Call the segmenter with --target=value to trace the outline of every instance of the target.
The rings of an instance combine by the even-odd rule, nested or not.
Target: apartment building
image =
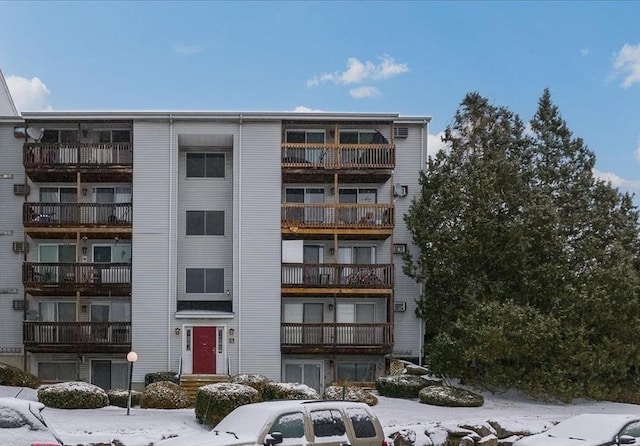
[[[425,163],[428,117],[402,117],[396,114],[365,113],[189,112],[26,112],[19,116],[0,88],[1,215],[0,288],[5,294],[0,307],[0,361],[16,363],[47,381],[85,380],[107,388],[123,387],[128,381],[126,354],[132,350],[138,354],[133,381],[141,384],[146,373],[171,370],[184,376],[259,373],[273,379],[305,383],[319,390],[335,381],[370,381],[384,373],[391,357],[419,359],[423,333],[414,309],[420,286],[403,274],[401,254],[412,247],[403,217],[419,187],[419,172]]]

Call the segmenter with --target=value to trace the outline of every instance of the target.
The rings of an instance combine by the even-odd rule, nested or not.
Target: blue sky
[[[20,110],[214,110],[269,111],[313,110],[330,111],[385,112],[434,117],[430,128],[432,148],[437,147],[438,135],[450,121],[465,94],[475,90],[495,104],[507,107],[528,122],[545,87],[550,89],[552,97],[575,136],[581,136],[597,156],[597,174],[612,181],[613,185],[640,195],[640,2],[627,1],[515,2],[498,1],[256,2],[33,2],[0,0],[0,66]]]

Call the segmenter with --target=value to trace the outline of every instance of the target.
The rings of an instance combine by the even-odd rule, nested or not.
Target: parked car
[[[0,443],[4,446],[57,446],[64,445],[55,432],[48,427],[41,413],[45,406],[39,402],[25,400],[8,397],[0,398]]]
[[[514,446],[607,446],[630,445],[640,445],[640,415],[608,414],[584,414],[573,417],[561,422],[545,432],[524,438],[516,442]]]
[[[289,400],[285,401],[272,401],[245,405],[237,408],[216,425],[212,431],[186,437],[177,437],[159,442],[157,446],[223,446],[295,445],[300,446],[320,444],[324,446],[388,446],[380,422],[366,404],[357,402],[304,400]]]

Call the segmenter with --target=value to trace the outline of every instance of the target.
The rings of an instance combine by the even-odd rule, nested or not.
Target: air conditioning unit
[[[13,300],[12,303],[13,309],[17,311],[24,311],[25,306],[23,305],[25,304],[24,300]]]
[[[26,250],[26,244],[25,242],[17,241],[12,243],[12,249],[14,253],[24,253]]]
[[[406,302],[395,302],[394,305],[394,311],[397,312],[405,312],[406,310]]]
[[[395,138],[408,138],[408,135],[409,131],[408,127],[394,127],[393,132],[394,139]]]
[[[13,185],[13,187],[14,195],[21,196],[28,196],[30,192],[30,187],[28,184],[18,183]]]
[[[403,254],[407,252],[407,244],[405,244],[395,243],[397,244],[393,244],[393,253],[396,254]]]

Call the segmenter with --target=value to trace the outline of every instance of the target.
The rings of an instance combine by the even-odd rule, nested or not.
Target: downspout
[[[169,114],[170,135],[169,148],[169,172],[168,176],[169,180],[169,190],[168,215],[169,219],[168,226],[168,263],[167,288],[168,292],[167,317],[167,327],[166,331],[167,335],[167,370],[171,370],[171,338],[170,333],[172,332],[171,327],[171,310],[173,305],[172,296],[172,289],[173,277],[171,265],[172,263],[172,242],[173,216],[172,212],[173,206],[173,179],[174,175],[173,140],[173,118],[172,114]]]
[[[242,164],[242,140],[243,132],[242,121],[243,117],[241,113],[239,117],[238,154],[238,167],[237,172],[238,180],[237,185],[238,183],[238,282],[237,286],[238,290],[237,297],[238,307],[237,305],[238,323],[238,341],[237,345],[238,351],[238,368],[237,373],[241,373],[242,369],[242,328],[241,309],[242,287],[242,259],[243,255],[242,246]]]

